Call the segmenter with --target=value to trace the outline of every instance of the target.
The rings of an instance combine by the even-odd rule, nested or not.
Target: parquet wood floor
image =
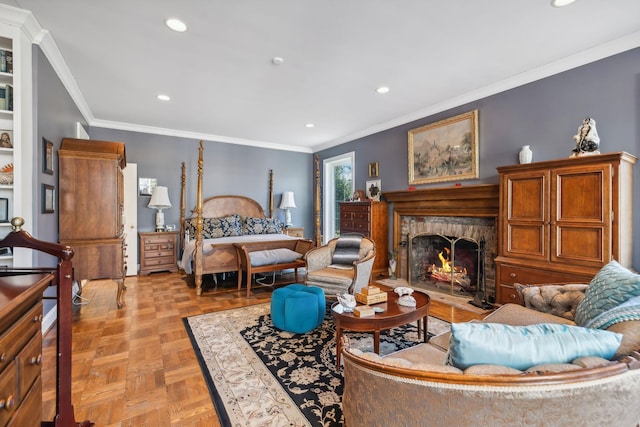
[[[208,426],[220,426],[197,360],[181,318],[199,314],[241,307],[270,301],[272,288],[252,286],[252,296],[246,299],[246,290],[236,291],[234,281],[226,281],[215,290],[210,289],[197,298],[194,288],[186,286],[186,278],[179,273],[156,273],[148,276],[127,278],[123,309],[119,310],[115,307],[116,283],[109,281],[91,281],[83,289],[82,294],[85,304],[74,307],[73,342],[73,372],[72,377],[73,403],[77,421],[89,419],[101,427],[118,426]],[[55,411],[55,328],[45,335],[43,346],[43,412],[45,420],[51,420]],[[430,314],[448,321],[462,322],[480,317],[475,313],[437,303],[430,306]],[[205,282],[208,287],[214,287],[213,283]]]

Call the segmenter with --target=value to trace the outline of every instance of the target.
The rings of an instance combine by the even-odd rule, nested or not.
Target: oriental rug
[[[329,311],[320,327],[306,334],[295,334],[279,330],[272,325],[269,303],[194,316],[183,319],[198,358],[221,424],[227,426],[343,426],[341,401],[343,386],[342,370],[335,369],[335,328]],[[385,354],[420,343],[415,324],[396,328],[392,332],[381,334],[380,353]],[[345,332],[351,345],[364,351],[373,351],[373,334]],[[450,324],[429,316],[428,331],[433,335],[449,330]]]

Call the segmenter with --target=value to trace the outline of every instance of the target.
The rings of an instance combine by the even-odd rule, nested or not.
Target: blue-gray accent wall
[[[485,183],[499,183],[496,167],[518,163],[518,153],[523,145],[531,145],[534,162],[568,157],[574,145],[572,138],[584,117],[594,117],[601,142],[601,152],[626,151],[638,157],[640,151],[640,48],[638,48],[482,99],[400,126],[319,152],[320,161],[347,152],[354,151],[356,160],[355,171],[356,188],[363,189],[368,178],[368,163],[378,162],[382,192],[406,190],[408,186],[408,130],[475,109],[479,110],[479,147],[480,179],[459,182],[464,186]],[[633,267],[640,271],[640,219],[640,195],[637,190],[640,179],[640,163],[634,167],[634,248]],[[454,186],[453,182],[416,186],[420,188]]]

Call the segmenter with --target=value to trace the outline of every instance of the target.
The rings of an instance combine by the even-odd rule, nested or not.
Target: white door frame
[[[355,187],[355,179],[354,175],[355,169],[355,152],[349,152],[323,160],[323,234],[323,243],[326,243],[334,237],[336,233],[334,219],[336,214],[335,209],[335,182],[333,168],[338,165],[350,163],[352,168],[352,183],[351,194],[353,194]]]

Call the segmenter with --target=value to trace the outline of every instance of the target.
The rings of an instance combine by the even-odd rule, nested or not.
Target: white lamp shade
[[[294,193],[290,191],[288,191],[283,193],[280,206],[278,207],[281,209],[296,208],[296,207],[294,199]]]
[[[148,205],[149,208],[157,209],[161,210],[163,209],[172,207],[171,203],[169,199],[167,187],[161,186],[157,186],[154,190],[151,198]]]

